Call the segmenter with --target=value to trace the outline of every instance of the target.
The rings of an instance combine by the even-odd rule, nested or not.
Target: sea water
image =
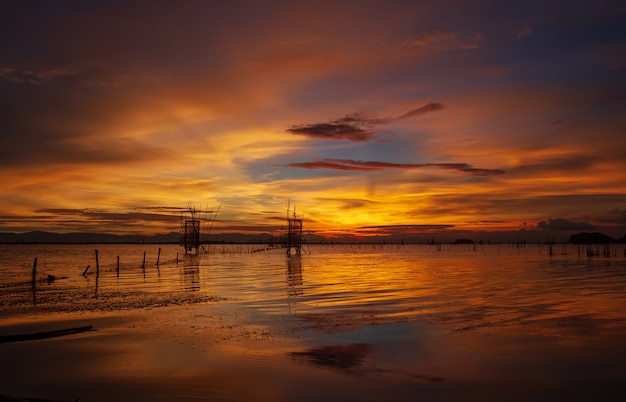
[[[588,257],[586,249],[573,245],[525,245],[393,245],[389,244],[313,245],[304,248],[301,255],[287,255],[284,249],[252,245],[205,245],[199,255],[188,254],[178,245],[104,245],[0,245],[0,315],[8,316],[40,310],[67,311],[138,308],[153,304],[199,303],[222,299],[236,300],[264,313],[277,315],[327,313],[375,317],[379,320],[403,321],[421,318],[449,322],[460,330],[479,326],[500,325],[512,322],[584,315],[613,318],[626,316],[626,260],[623,247],[613,247],[608,255]],[[37,282],[32,286],[33,267]]]
[[[310,245],[299,255],[287,256],[285,250],[261,245],[206,245],[199,255],[188,255],[177,245],[138,244],[134,245],[0,245],[0,335],[63,325],[92,325],[96,331],[48,340],[0,344],[0,393],[26,397],[46,397],[54,399],[160,401],[198,400],[215,401],[415,400],[620,400],[626,390],[626,348],[626,258],[623,247],[600,248],[569,245],[394,245],[390,244]]]

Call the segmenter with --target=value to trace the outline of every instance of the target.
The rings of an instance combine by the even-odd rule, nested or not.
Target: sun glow
[[[273,15],[260,8],[254,18],[236,13],[243,23],[233,25],[222,15],[229,5],[163,8],[155,4],[138,24],[119,24],[111,20],[113,5],[102,6],[102,13],[66,9],[40,18],[62,27],[49,37],[36,27],[13,27],[13,19],[7,20],[7,49],[0,64],[0,93],[6,107],[0,146],[0,210],[0,231],[93,231],[103,229],[103,220],[83,211],[107,211],[106,231],[167,232],[178,229],[167,218],[149,213],[159,208],[175,210],[191,202],[225,206],[215,230],[261,233],[277,229],[286,201],[292,199],[307,218],[307,230],[322,234],[394,236],[400,230],[465,235],[471,231],[509,232],[555,229],[565,238],[574,232],[538,223],[567,220],[566,228],[590,228],[623,237],[626,200],[622,99],[616,93],[623,80],[619,64],[596,49],[623,49],[623,37],[602,32],[622,32],[614,20],[617,10],[577,14],[576,7],[555,11],[538,26],[531,26],[525,14],[508,16],[507,24],[493,25],[482,20],[492,13],[488,6],[451,13],[407,3],[390,6],[375,2],[363,7],[332,5],[305,12],[306,17],[291,21],[282,14],[305,7],[299,3]],[[8,13],[37,13],[23,5]],[[573,35],[585,36],[586,41],[562,42]],[[540,42],[552,51],[531,51]],[[434,21],[447,21],[441,26],[423,29]],[[171,26],[165,35],[162,28],[166,19]],[[42,45],[54,52],[37,52]],[[478,30],[467,30],[468,22]]]

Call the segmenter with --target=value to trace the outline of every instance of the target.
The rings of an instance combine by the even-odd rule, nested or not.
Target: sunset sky
[[[620,1],[225,1],[2,1],[0,7],[0,232],[53,231],[59,232],[164,233],[179,229],[180,211],[191,205],[211,211],[221,206],[213,231],[256,233],[277,231],[283,224],[288,201],[303,216],[306,230],[325,236],[407,233],[427,236],[451,232],[528,230],[559,234],[598,231],[617,237],[626,236],[626,2]]]

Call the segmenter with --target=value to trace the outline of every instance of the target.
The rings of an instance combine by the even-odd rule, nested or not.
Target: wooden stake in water
[[[117,276],[119,279],[120,265],[120,258],[121,257],[117,256],[117,263],[116,270]]]
[[[156,265],[158,274],[160,277],[160,273],[159,262],[160,258],[161,248],[158,248],[158,253]]]
[[[98,251],[96,248],[95,252],[96,264],[96,268],[95,287],[95,291],[94,295],[97,297],[98,288],[99,278],[99,266]]]
[[[100,274],[99,273],[99,262],[98,255],[98,251],[96,248],[95,252],[96,268],[96,275]]]
[[[144,251],[143,259],[142,268],[144,271],[145,274],[145,265],[146,255],[146,251]]]
[[[34,261],[32,273],[32,284],[33,288],[35,287],[36,279],[36,274],[37,258],[34,258]]]
[[[36,306],[36,274],[37,258],[34,258],[34,261],[32,273],[32,287],[33,301],[33,305]]]

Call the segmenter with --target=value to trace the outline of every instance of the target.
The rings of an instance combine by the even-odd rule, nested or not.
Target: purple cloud
[[[294,126],[286,131],[293,134],[304,135],[311,138],[337,140],[347,140],[355,142],[365,142],[370,140],[375,134],[375,133],[364,130],[355,125],[342,123],[330,122],[332,123],[324,123],[308,125]]]
[[[319,123],[300,125],[294,125],[286,131],[292,134],[306,136],[310,138],[336,140],[347,140],[355,142],[366,142],[372,139],[377,134],[362,127],[370,128],[378,125],[387,124],[393,121],[407,118],[420,116],[427,113],[441,110],[445,107],[440,103],[429,103],[421,107],[412,110],[400,116],[384,118],[370,117],[366,115],[358,113],[350,114],[338,119],[325,123]]]
[[[411,164],[403,164],[375,161],[368,161],[337,159],[332,159],[318,159],[308,162],[291,163],[283,166],[313,170],[319,170],[323,169],[347,171],[379,171],[391,169],[407,169],[430,168],[435,168],[460,171],[461,172],[479,176],[497,175],[506,173],[503,170],[476,168],[464,163],[433,163]]]

